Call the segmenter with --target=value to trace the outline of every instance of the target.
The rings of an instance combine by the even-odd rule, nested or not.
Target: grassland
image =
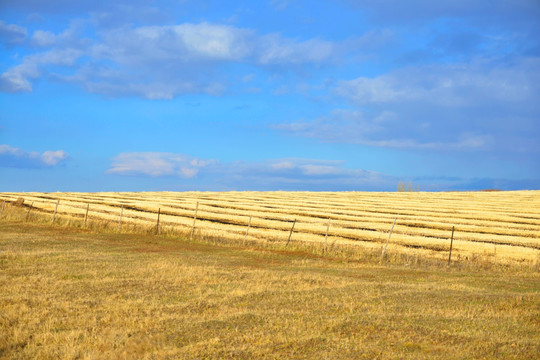
[[[404,359],[440,358],[449,359],[534,359],[540,352],[540,276],[536,268],[483,267],[468,263],[451,267],[438,263],[404,264],[349,260],[289,249],[279,250],[257,246],[247,247],[167,236],[102,232],[25,221],[24,217],[18,220],[0,219],[0,357],[8,359],[119,359],[157,359],[240,359],[257,358],[280,359],[351,359],[355,358]]]
[[[348,245],[357,247],[358,252],[380,252],[393,222],[397,219],[388,250],[389,254],[400,254],[443,260],[448,256],[452,227],[455,227],[453,252],[455,261],[475,261],[480,258],[499,263],[532,265],[540,262],[540,191],[516,191],[512,192],[387,193],[343,192],[338,193],[290,192],[233,192],[215,193],[195,192],[173,193],[167,192],[147,193],[0,193],[0,201],[7,200],[8,207],[20,197],[24,198],[24,209],[30,209],[35,219],[37,214],[46,215],[44,222],[50,221],[56,210],[59,221],[74,226],[82,226],[88,210],[87,224],[107,224],[114,229],[122,213],[121,231],[133,232],[137,229],[148,233],[156,224],[158,210],[160,214],[160,231],[171,234],[182,235],[190,234],[195,213],[197,217],[195,228],[198,234],[239,242],[262,243],[287,241],[294,220],[293,242]],[[249,234],[246,238],[247,227],[250,222]]]

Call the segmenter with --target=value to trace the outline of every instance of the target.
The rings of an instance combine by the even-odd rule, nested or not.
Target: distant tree
[[[415,187],[413,187],[413,185],[411,181],[406,185],[405,182],[401,181],[399,183],[398,181],[397,190],[399,192],[411,192],[420,191],[420,187],[418,185]]]

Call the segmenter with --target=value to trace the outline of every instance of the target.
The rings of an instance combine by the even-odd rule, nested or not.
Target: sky
[[[380,0],[314,0],[210,1],[202,0],[156,1],[0,0],[0,191],[226,191],[233,190],[396,191],[399,181],[425,191],[540,189],[540,2],[536,0]]]

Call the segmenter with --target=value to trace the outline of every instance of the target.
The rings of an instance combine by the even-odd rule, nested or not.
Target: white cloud
[[[422,142],[418,140],[408,139],[369,140],[357,140],[359,144],[372,146],[408,149],[428,150],[447,151],[459,151],[482,150],[489,150],[493,144],[492,136],[488,135],[483,135],[465,134],[467,133],[458,135],[458,136],[450,142],[435,141],[433,142]]]
[[[540,85],[540,58],[521,58],[516,63],[500,65],[491,63],[485,60],[478,60],[472,63],[445,65],[436,65],[404,68],[373,78],[360,77],[352,80],[342,81],[334,88],[335,93],[346,98],[359,105],[382,104],[421,103],[431,106],[454,107],[462,107],[484,105],[488,102],[497,101],[507,103],[528,101],[534,99],[539,95]]]
[[[13,45],[22,43],[26,40],[27,36],[27,30],[23,27],[13,24],[6,24],[0,20],[0,41],[8,45]]]
[[[284,123],[272,127],[276,129],[292,135],[318,139],[328,142],[345,143],[350,143],[370,146],[409,149],[448,151],[488,150],[494,145],[493,135],[485,134],[477,134],[453,129],[450,134],[439,134],[440,126],[435,122],[416,124],[391,111],[372,112],[339,109],[334,111],[328,116],[323,116],[311,121],[304,120],[299,122]]]
[[[289,170],[294,169],[295,166],[293,162],[289,161],[282,161],[274,163],[273,163],[270,165],[273,169],[278,170]]]
[[[180,173],[186,178],[190,178],[195,177],[198,173],[199,170],[195,168],[187,168],[184,167],[180,168]]]
[[[42,75],[42,68],[49,65],[64,66],[72,66],[83,54],[81,50],[67,48],[69,49],[54,49],[41,53],[25,56],[21,64],[13,67],[0,75],[0,91],[9,92],[28,92],[32,91],[30,80],[36,79]]]
[[[38,30],[33,33],[31,40],[31,43],[37,46],[44,47],[50,46],[56,43],[57,39],[55,34],[48,31]]]
[[[343,173],[343,169],[340,168],[334,165],[323,165],[305,164],[307,165],[302,165],[299,167],[304,175],[335,175]]]
[[[41,159],[46,165],[53,166],[57,165],[59,162],[68,158],[68,154],[65,152],[61,150],[56,150],[58,151],[46,151],[41,155]]]
[[[247,43],[252,35],[251,30],[224,25],[216,25],[205,23],[198,24],[184,24],[172,26],[145,26],[134,28],[125,28],[110,30],[102,33],[103,41],[94,46],[93,55],[99,58],[107,58],[122,64],[128,64],[157,61],[163,62],[168,61],[186,62],[200,60],[239,60],[247,56],[251,50]]]
[[[0,77],[0,90],[7,92],[32,91],[32,80],[45,76],[56,80],[79,84],[89,91],[112,96],[139,96],[151,99],[170,99],[183,94],[201,93],[220,96],[227,88],[228,79],[223,70],[223,64],[241,63],[259,67],[274,66],[295,66],[329,61],[334,55],[335,44],[327,41],[316,39],[299,40],[286,38],[276,34],[261,35],[250,29],[204,22],[197,24],[186,23],[177,25],[126,27],[95,29],[97,36],[93,39],[84,38],[84,23],[72,22],[71,27],[58,34],[38,29],[33,34],[31,43],[48,51],[33,53],[24,57],[21,63],[6,70]],[[71,70],[58,72],[58,66]],[[247,82],[253,79],[249,75],[242,80]]]
[[[199,182],[201,177],[210,179],[215,186],[231,188],[267,188],[300,188],[310,185],[324,189],[339,189],[361,187],[383,188],[396,180],[385,175],[359,169],[347,169],[343,161],[334,161],[311,159],[301,159],[291,158],[249,162],[241,161],[223,163],[210,159],[202,159],[183,154],[147,152],[123,153],[115,157],[107,173],[116,175],[162,177],[170,176],[188,180],[196,178]]]
[[[10,145],[5,145],[0,145],[0,166],[6,167],[25,168],[31,168],[52,167],[57,165],[68,158],[69,154],[62,150],[50,151],[46,151],[41,154],[37,152],[28,152],[21,149],[9,146]]]
[[[310,159],[286,158],[254,162],[236,162],[223,164],[214,171],[213,175],[227,185],[237,188],[274,189],[284,189],[299,190],[308,188],[316,190],[329,190],[374,189],[384,189],[396,181],[393,177],[378,173],[361,169],[347,168],[344,161],[338,161]]]
[[[540,148],[538,141],[540,109],[537,104],[540,97],[540,58],[520,58],[510,62],[498,63],[494,61],[480,60],[464,64],[411,67],[398,70],[373,78],[363,77],[330,85],[335,95],[348,101],[351,108],[335,110],[328,115],[312,119],[303,119],[275,125],[274,128],[293,135],[317,139],[327,142],[350,143],[371,146],[407,149],[446,151],[482,151],[539,152]]]
[[[313,138],[324,138],[328,141],[337,142],[350,142],[346,139],[352,138],[356,141],[364,141],[371,134],[382,131],[384,129],[379,123],[382,115],[374,117],[367,113],[359,110],[336,109],[328,116],[322,116],[314,120],[304,120],[276,125],[274,128],[297,135]]]
[[[28,92],[32,91],[32,87],[30,83],[29,79],[35,78],[40,74],[35,66],[20,65],[10,69],[6,72],[0,75],[0,91],[5,92]]]
[[[200,169],[215,163],[215,160],[203,160],[182,154],[151,152],[132,152],[130,153],[122,153],[115,157],[110,168],[107,173],[122,175],[146,175],[154,177],[165,176],[176,176],[184,178],[191,178],[196,176]]]
[[[327,60],[332,56],[335,49],[335,45],[328,41],[313,39],[301,42],[298,42],[291,39],[284,38],[276,34],[271,34],[259,38],[260,48],[258,56],[258,60],[261,64],[270,65],[275,64],[280,65],[310,63],[319,63]]]

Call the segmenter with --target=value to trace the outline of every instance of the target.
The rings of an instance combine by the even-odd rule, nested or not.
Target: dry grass
[[[444,267],[432,264],[386,265],[316,256],[303,251],[237,247],[169,237],[135,234],[97,233],[79,229],[53,227],[3,219],[0,223],[0,357],[14,359],[39,358],[91,359],[100,358],[166,358],[177,359],[226,358],[313,359],[390,358],[414,359],[425,358],[514,358],[533,359],[540,353],[540,276],[535,269],[481,268]]]
[[[196,229],[207,236],[239,242],[243,241],[249,219],[253,218],[247,240],[252,243],[282,242],[287,240],[293,219],[297,220],[293,237],[293,242],[324,244],[327,222],[331,222],[327,243],[358,247],[361,252],[380,252],[394,219],[398,219],[387,253],[442,260],[447,259],[452,225],[456,228],[453,254],[457,261],[469,261],[480,258],[503,264],[537,264],[540,257],[540,191],[518,191],[514,192],[413,193],[376,193],[354,192],[330,193],[298,192],[245,192],[203,193],[197,192],[175,193],[164,192],[154,193],[1,193],[0,199],[6,199],[10,205],[23,196],[25,209],[32,205],[32,213],[46,215],[44,222],[52,218],[57,201],[60,201],[57,214],[60,223],[80,227],[89,206],[89,227],[106,227],[114,230],[122,211],[122,232],[151,232],[160,209],[160,230],[170,234],[182,235],[190,232],[196,203],[199,202]]]

